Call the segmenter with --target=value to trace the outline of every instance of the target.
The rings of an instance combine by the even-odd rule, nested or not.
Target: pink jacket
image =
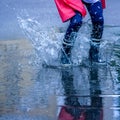
[[[86,14],[86,10],[84,6],[84,5],[81,0],[54,0],[56,4],[59,14],[63,22],[67,21],[68,20],[75,15],[75,11],[77,10],[78,11],[82,14],[83,18]],[[101,0],[103,8],[105,8],[105,0]]]

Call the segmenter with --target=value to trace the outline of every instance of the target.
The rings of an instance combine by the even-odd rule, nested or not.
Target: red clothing
[[[65,107],[62,107],[60,113],[58,117],[58,120],[73,120],[74,118],[72,115],[65,110]],[[79,119],[77,120],[85,120],[85,115],[84,111],[80,113],[82,114],[79,115]]]
[[[81,111],[80,115],[79,115],[79,119],[76,120],[89,120],[87,119],[87,115],[91,115],[91,117],[89,118],[91,120],[92,115],[94,117],[96,115],[96,118],[98,118],[98,120],[103,120],[103,109],[101,108],[96,109],[97,109],[99,114],[96,114],[88,109],[89,106],[86,106],[86,109],[85,108],[83,109],[82,108],[80,109]],[[66,107],[62,107],[58,117],[58,120],[73,120],[74,119],[74,116],[72,116],[70,113],[66,111]],[[85,107],[85,106],[84,106]],[[92,110],[92,109],[91,110]]]
[[[103,9],[106,8],[106,1],[105,0],[101,0],[102,5]]]
[[[68,20],[75,15],[75,11],[78,11],[82,14],[83,18],[86,14],[86,10],[84,6],[84,5],[81,0],[55,0],[56,5],[61,18],[63,22],[64,22]],[[101,0],[102,1],[102,5],[104,9],[105,7],[105,0]]]
[[[64,23],[66,21],[75,15],[75,10],[79,11],[82,15],[83,16],[87,15],[86,14],[86,10],[82,2],[80,1],[82,0],[55,0],[56,5],[61,18]]]

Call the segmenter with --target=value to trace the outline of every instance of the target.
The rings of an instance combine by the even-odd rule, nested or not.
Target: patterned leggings
[[[89,13],[91,18],[93,28],[92,26],[92,29],[91,38],[100,39],[101,39],[103,32],[104,20],[103,15],[103,11],[102,7],[101,2],[98,1],[98,2],[90,4],[91,3],[86,3],[84,2]],[[76,11],[76,15],[74,16],[70,19],[70,23],[65,35],[63,42],[69,44],[70,44],[74,41],[72,41],[76,34],[74,33],[78,32],[82,24],[82,17],[80,13]]]

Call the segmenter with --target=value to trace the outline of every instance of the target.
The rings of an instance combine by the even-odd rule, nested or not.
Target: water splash
[[[17,14],[17,16],[18,22],[22,30],[27,37],[27,38],[31,40],[33,46],[35,51],[34,62],[37,66],[37,64],[41,64],[44,62],[51,65],[52,64],[59,64],[60,62],[60,52],[62,41],[65,31],[63,28],[47,27],[43,26],[40,22],[37,21],[37,19],[29,15],[28,11],[24,9]],[[74,65],[75,64],[81,64],[79,63],[83,60],[81,59],[84,58],[88,56],[89,43],[89,39],[87,33],[89,32],[85,32],[85,31],[89,29],[88,26],[88,24],[85,24],[81,29],[81,31],[77,34],[79,34],[75,43],[75,48],[74,46],[72,57]],[[83,31],[84,28],[84,35],[82,31]]]
[[[24,32],[28,39],[30,39],[32,43],[33,47],[35,51],[35,55],[33,58],[31,63],[33,63],[36,65],[40,65],[44,63],[48,64],[49,65],[59,65],[60,63],[60,52],[62,44],[62,40],[65,33],[65,30],[62,30],[62,28],[52,27],[54,26],[48,27],[47,27],[39,22],[36,17],[33,16],[29,14],[29,13],[26,9],[22,9],[17,15],[18,22],[23,32]],[[73,64],[79,64],[87,59],[88,59],[89,55],[88,56],[90,45],[89,46],[90,39],[91,25],[89,24],[89,20],[88,22],[84,22],[79,32],[72,51],[72,58]],[[103,38],[103,39],[100,46],[100,54],[102,61],[105,61],[109,63],[111,61],[112,53],[115,41],[119,38],[114,34],[114,29],[113,31],[111,27],[105,27]]]
[[[26,10],[22,10],[18,16],[18,21],[20,26],[27,37],[27,38],[31,40],[33,46],[35,51],[34,63],[36,64],[40,64],[44,62],[47,62],[45,63],[50,64],[52,62],[58,62],[59,52],[58,52],[60,48],[61,44],[59,40],[58,41],[58,37],[60,38],[61,35],[58,33],[56,36],[56,30],[53,28],[44,28],[44,26],[42,26],[42,24],[38,22],[35,18],[29,16],[29,15]]]

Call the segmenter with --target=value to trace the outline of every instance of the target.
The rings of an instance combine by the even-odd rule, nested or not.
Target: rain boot
[[[72,64],[71,59],[71,53],[72,45],[68,43],[64,42],[63,42],[62,46],[63,46],[61,50],[61,64]]]
[[[90,43],[89,57],[90,61],[93,62],[100,62],[99,50],[100,44],[100,40],[93,41],[93,39]]]

